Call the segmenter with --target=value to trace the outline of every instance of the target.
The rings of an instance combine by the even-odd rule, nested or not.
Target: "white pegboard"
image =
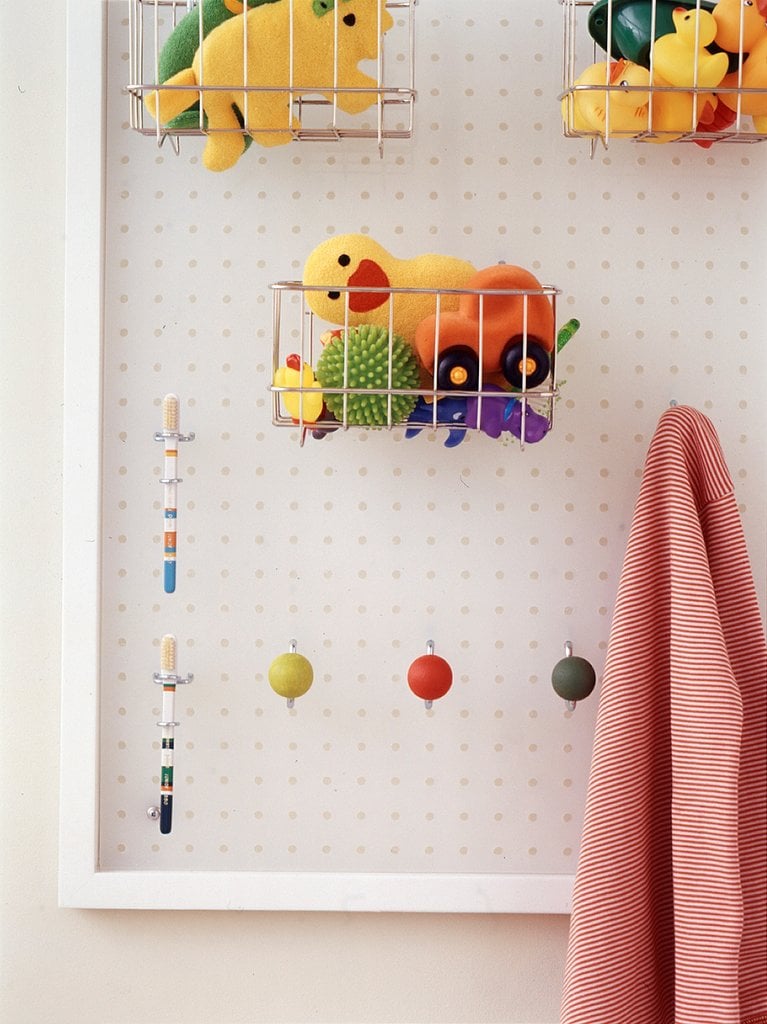
[[[597,695],[569,714],[548,681],[566,639],[601,672],[622,557],[644,457],[658,417],[672,399],[699,407],[715,421],[735,481],[760,593],[764,595],[765,505],[762,309],[765,156],[760,147],[613,147],[593,159],[559,130],[561,7],[533,0],[483,5],[481,15],[456,2],[421,1],[417,19],[418,115],[413,140],[388,143],[383,159],[362,140],[250,150],[229,173],[212,175],[199,162],[201,139],[182,139],[180,156],[131,130],[126,120],[126,8],[107,5],[101,502],[98,704],[98,872],[120,876],[135,897],[90,897],[114,905],[151,905],[142,880],[187,871],[182,906],[211,906],[211,879],[224,879],[227,894],[212,905],[265,905],[242,894],[252,873],[292,872],[292,893],[321,876],[424,879],[431,895],[409,899],[419,909],[567,909],[566,897],[541,897],[549,882],[565,893],[576,864]],[[440,433],[341,432],[300,448],[295,431],[274,429],[270,423],[271,281],[298,277],[310,249],[333,232],[365,231],[402,258],[434,250],[483,264],[518,262],[561,288],[559,321],[576,315],[584,325],[560,357],[556,429],[539,444],[524,447],[475,434],[451,451]],[[172,835],[163,837],[144,812],[159,796],[159,695],[152,683],[162,634],[179,637],[178,669],[196,677],[177,694],[176,800]],[[161,397],[171,390],[181,397],[181,426],[197,437],[179,450],[178,585],[172,596],[162,586],[162,450],[151,437],[161,425]],[[453,690],[428,713],[406,686],[407,667],[431,638],[455,671]],[[268,687],[267,668],[293,637],[315,668],[315,684],[290,712]],[[476,896],[458,907],[446,884],[457,877],[529,883],[527,901]],[[397,902],[374,896],[360,905],[392,908]]]

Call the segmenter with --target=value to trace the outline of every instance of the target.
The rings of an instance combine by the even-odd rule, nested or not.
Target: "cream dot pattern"
[[[414,139],[388,142],[382,160],[362,141],[249,151],[225,179],[204,172],[196,140],[182,140],[179,157],[124,127],[124,28],[109,11],[104,367],[100,859],[104,870],[220,870],[571,873],[577,857],[596,699],[567,714],[547,681],[566,639],[601,672],[620,566],[644,455],[659,415],[672,399],[706,409],[720,431],[764,593],[764,407],[756,391],[766,371],[759,306],[766,267],[758,230],[766,216],[762,159],[743,156],[741,147],[612,146],[591,158],[578,141],[562,139],[559,124],[561,10],[524,0],[468,17],[458,0],[447,0],[417,22],[419,96]],[[271,335],[270,282],[299,276],[309,250],[332,233],[365,232],[402,257],[435,250],[486,265],[502,260],[523,264],[562,289],[557,318],[579,317],[583,325],[557,364],[563,389],[552,436],[524,450],[475,435],[452,451],[428,431],[409,441],[398,432],[340,433],[299,446],[297,430],[272,428],[268,396]],[[167,631],[180,637],[179,668],[196,676],[178,695],[177,804],[173,833],[160,842],[144,811],[158,796],[156,640]],[[180,453],[178,588],[172,599],[161,592],[161,468],[151,439],[166,392],[180,394],[182,427],[198,434]],[[267,667],[294,637],[315,668],[314,685],[290,713],[268,686]],[[453,689],[428,712],[406,685],[407,668],[430,638],[454,669]]]

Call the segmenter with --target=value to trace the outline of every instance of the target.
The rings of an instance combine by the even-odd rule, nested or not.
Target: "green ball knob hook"
[[[577,702],[589,696],[593,690],[596,682],[596,674],[592,665],[586,659],[572,655],[572,641],[565,641],[565,656],[553,667],[551,681],[555,692],[566,701],[569,710],[574,710]]]
[[[289,709],[294,707],[295,699],[304,695],[312,685],[313,679],[313,669],[311,663],[302,655],[297,652],[297,644],[296,640],[291,640],[289,651],[277,656],[272,662],[268,671],[268,679],[271,687],[279,695],[286,698]]]

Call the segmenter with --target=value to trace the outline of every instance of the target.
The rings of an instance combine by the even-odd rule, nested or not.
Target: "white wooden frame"
[[[63,607],[60,844],[60,905],[67,907],[94,908],[565,913],[570,909],[572,875],[429,874],[100,871],[98,846],[99,648],[102,343],[102,255],[103,223],[106,0],[68,0],[68,117],[66,250]]]

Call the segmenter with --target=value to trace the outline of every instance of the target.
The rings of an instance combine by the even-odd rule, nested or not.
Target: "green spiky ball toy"
[[[379,393],[389,387],[389,369],[390,347],[388,330],[378,325],[362,325],[332,339],[325,347],[317,363],[316,376],[323,390],[343,387],[372,393],[346,394],[346,414],[344,415],[344,394],[324,393],[327,409],[340,421],[355,425],[382,426],[406,420],[416,403],[417,395],[391,395],[391,414],[389,414],[388,395]],[[415,355],[410,345],[398,335],[393,335],[391,342],[391,389],[413,389],[419,386],[419,371]],[[347,364],[348,380],[344,380],[345,351]]]

